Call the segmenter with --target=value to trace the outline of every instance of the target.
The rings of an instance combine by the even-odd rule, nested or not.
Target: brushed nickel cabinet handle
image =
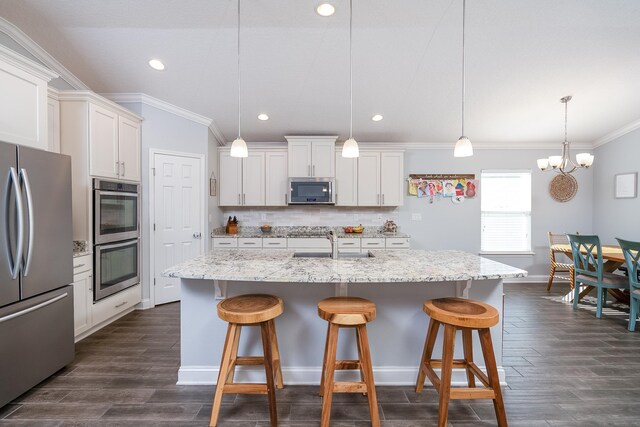
[[[128,301],[125,301],[121,303],[114,306],[114,308],[118,308],[125,305],[125,303],[126,305]]]

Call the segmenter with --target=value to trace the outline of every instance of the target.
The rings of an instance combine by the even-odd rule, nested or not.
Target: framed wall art
[[[624,173],[615,175],[615,198],[633,198],[637,197],[637,171],[632,173]]]

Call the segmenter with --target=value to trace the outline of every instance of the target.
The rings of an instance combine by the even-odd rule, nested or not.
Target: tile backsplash
[[[392,220],[398,223],[399,212],[397,207],[383,208],[376,208],[321,206],[305,206],[291,207],[279,208],[275,207],[247,208],[221,208],[222,213],[221,223],[225,224],[229,216],[236,216],[241,226],[258,226],[264,224],[269,224],[273,226],[341,226],[362,224],[364,226],[382,226],[386,220]]]

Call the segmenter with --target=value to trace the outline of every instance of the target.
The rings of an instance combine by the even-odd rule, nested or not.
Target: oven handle
[[[134,245],[139,243],[138,240],[140,239],[132,239],[134,240],[127,241],[123,243],[98,245],[97,244],[96,249],[98,252],[105,249],[109,249],[122,247],[127,246]]]
[[[102,195],[106,195],[121,196],[126,195],[131,196],[138,197],[139,193],[135,192],[130,192],[120,191],[122,192],[115,191],[111,191],[95,190],[98,194]]]

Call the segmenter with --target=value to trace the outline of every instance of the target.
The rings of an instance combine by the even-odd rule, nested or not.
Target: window
[[[512,170],[510,171],[482,171],[481,178],[481,252],[531,252],[531,171],[524,171]]]

